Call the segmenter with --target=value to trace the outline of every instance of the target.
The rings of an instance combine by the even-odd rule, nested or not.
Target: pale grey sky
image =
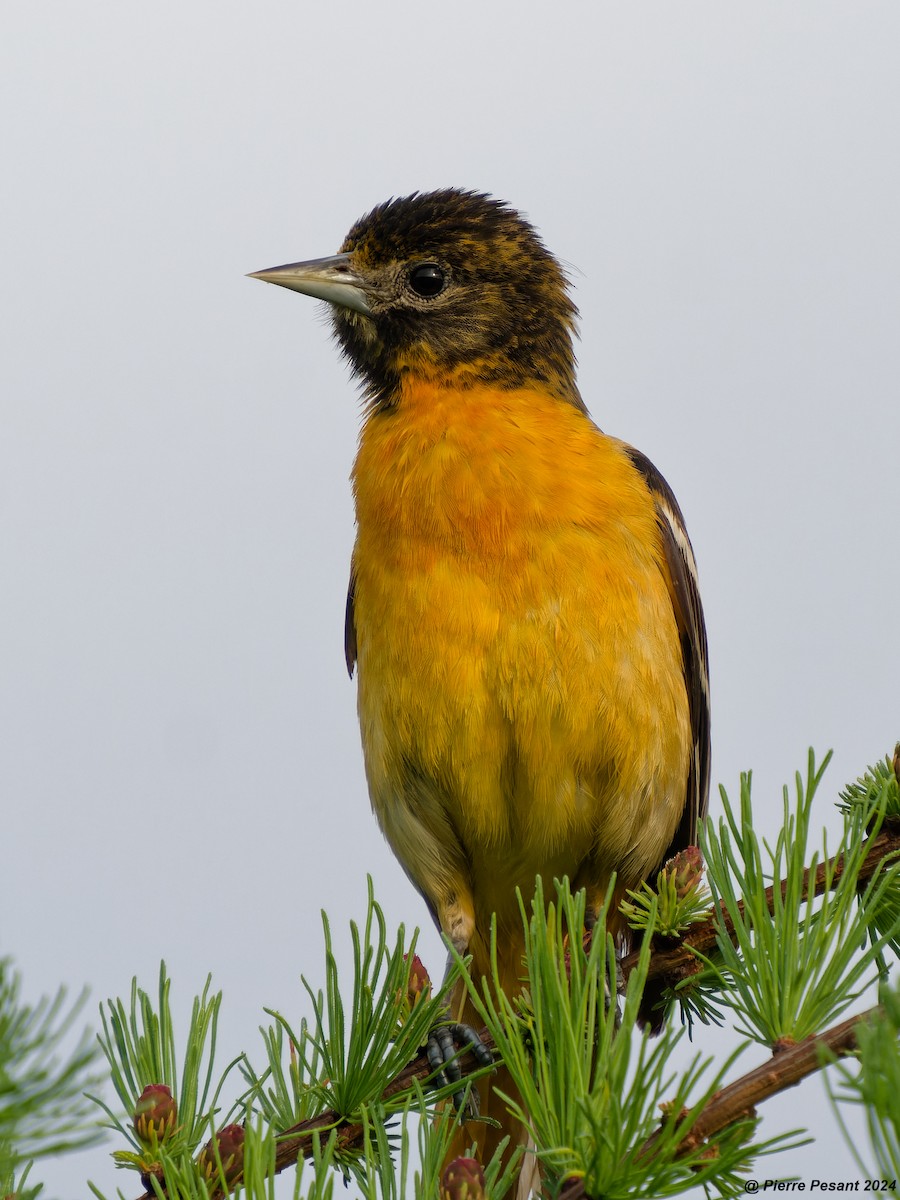
[[[714,779],[736,792],[739,770],[753,767],[761,829],[777,828],[781,784],[805,764],[807,746],[837,751],[820,804],[826,822],[836,790],[900,738],[897,638],[900,376],[900,9],[893,0],[595,3],[336,4],[5,0],[0,18],[2,420],[0,424],[0,792],[3,802],[0,952],[14,954],[32,998],[64,981],[101,998],[126,993],[133,973],[151,988],[164,955],[183,1011],[209,970],[225,992],[222,1055],[257,1049],[263,1005],[301,1012],[300,972],[321,979],[320,907],[339,929],[363,913],[367,870],[392,922],[424,923],[426,913],[377,833],[366,798],[351,685],[342,660],[343,607],[353,529],[348,483],[359,415],[353,389],[311,301],[244,279],[246,271],[335,251],[353,219],[386,197],[449,184],[488,190],[525,211],[572,271],[582,316],[580,387],[599,425],[648,452],[677,490],[697,552],[708,621],[714,695]],[[773,1123],[809,1121],[823,1134],[818,1147],[769,1164],[772,1173],[855,1177],[816,1080],[767,1110]],[[60,1197],[84,1196],[83,1177],[131,1192],[102,1149],[42,1175]],[[424,952],[437,974],[443,957],[429,928]]]

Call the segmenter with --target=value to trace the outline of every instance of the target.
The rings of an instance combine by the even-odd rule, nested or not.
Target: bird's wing
[[[355,570],[352,561],[346,605],[344,643],[345,659],[349,676],[352,678],[357,658],[357,640],[355,622]]]
[[[710,770],[710,703],[707,636],[699,593],[696,563],[681,511],[672,490],[662,475],[648,458],[632,447],[626,447],[629,457],[644,479],[654,499],[669,575],[668,583],[681,643],[690,714],[693,746],[683,815],[663,862],[686,846],[696,844],[698,823],[707,813]]]

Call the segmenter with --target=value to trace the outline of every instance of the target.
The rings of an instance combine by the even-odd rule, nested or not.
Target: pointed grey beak
[[[362,280],[349,264],[350,255],[346,253],[309,261],[279,266],[252,273],[248,276],[281,286],[339,306],[355,310],[365,315],[371,315]]]

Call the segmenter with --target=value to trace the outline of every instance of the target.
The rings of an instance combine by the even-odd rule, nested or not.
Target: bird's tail
[[[504,1139],[508,1137],[507,1156],[518,1146],[526,1147],[516,1187],[512,1195],[517,1200],[525,1200],[539,1189],[540,1177],[536,1158],[528,1151],[529,1133],[527,1126],[510,1112],[510,1103],[521,1105],[521,1098],[506,1067],[500,1063],[492,1073],[476,1081],[472,1086],[478,1095],[478,1118],[462,1122],[450,1145],[446,1161],[472,1153],[484,1165],[490,1161]],[[522,935],[517,939],[498,939],[496,958],[499,984],[506,995],[514,996],[522,990],[524,972]],[[453,1019],[479,1029],[483,1023],[462,980],[452,996],[451,1011]],[[479,982],[486,977],[495,986],[488,947],[475,941],[470,947],[473,956],[470,971],[472,979]]]
[[[505,1137],[509,1139],[507,1155],[521,1145],[524,1150],[517,1186],[512,1194],[516,1200],[525,1200],[540,1193],[541,1181],[538,1159],[534,1156],[528,1125],[510,1112],[511,1103],[523,1108],[520,1095],[506,1067],[500,1063],[492,1073],[479,1079],[473,1086],[479,1097],[479,1119],[463,1121],[451,1144],[447,1160],[472,1153],[483,1165],[489,1162]],[[498,930],[496,944],[496,975],[492,968],[490,950],[486,940],[479,938],[476,926],[476,934],[469,948],[472,954],[470,974],[480,991],[483,979],[487,979],[492,992],[498,985],[506,996],[515,997],[521,993],[526,981],[523,933],[513,937],[508,929]],[[625,953],[637,939],[618,910],[627,888],[623,883],[614,889],[608,905],[606,893],[598,893],[588,900],[594,914],[606,913],[606,922],[592,931],[611,936],[620,953]],[[472,1002],[464,981],[460,981],[451,999],[452,1019],[479,1029],[483,1021]],[[660,997],[651,992],[646,997],[640,1020],[655,1032],[659,1031],[666,1016],[656,1006]],[[569,933],[580,939],[591,935],[580,929]],[[616,1006],[616,996],[609,996],[608,1004]]]

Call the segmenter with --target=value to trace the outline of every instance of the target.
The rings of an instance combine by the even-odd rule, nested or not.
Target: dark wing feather
[[[628,446],[627,453],[645,481],[654,499],[669,572],[672,602],[680,635],[693,739],[693,749],[686,791],[684,812],[671,844],[663,858],[663,862],[686,846],[696,844],[698,823],[706,815],[710,780],[710,703],[707,636],[698,587],[696,563],[681,511],[671,488],[656,467],[639,451]]]
[[[351,570],[346,604],[344,641],[345,659],[349,676],[352,678],[357,658],[357,640],[355,624],[355,571],[351,561]]]

